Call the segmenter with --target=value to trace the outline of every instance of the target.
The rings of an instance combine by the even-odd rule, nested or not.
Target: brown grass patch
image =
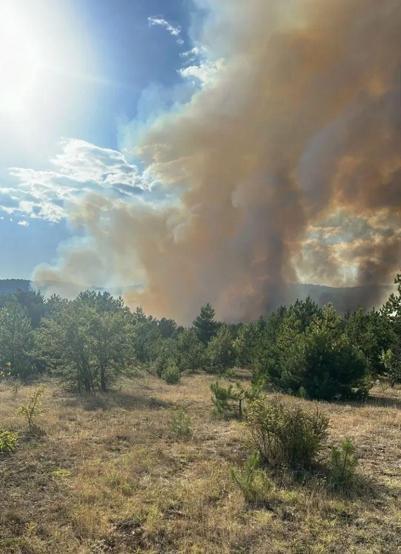
[[[349,552],[372,553],[401,551],[401,391],[377,391],[367,404],[318,404],[330,417],[330,442],[337,442],[348,436],[355,442],[360,459],[360,471],[365,478],[358,492],[348,497],[331,494],[321,479],[312,477],[300,481],[284,474],[276,478],[271,500],[264,508],[247,506],[230,476],[230,467],[243,463],[246,453],[246,429],[241,422],[217,420],[213,417],[209,385],[215,378],[203,375],[184,377],[180,385],[170,386],[152,376],[123,381],[119,390],[92,398],[77,398],[64,392],[54,383],[47,383],[43,403],[44,413],[37,421],[46,433],[28,440],[23,438],[14,454],[0,458],[0,551],[8,554],[133,552],[166,553],[288,553]],[[21,388],[17,395],[4,386],[0,390],[0,427],[22,432],[24,422],[16,413],[18,406],[28,398],[34,387]],[[173,438],[169,427],[172,413],[176,407],[184,407],[191,418],[193,437],[185,441]]]

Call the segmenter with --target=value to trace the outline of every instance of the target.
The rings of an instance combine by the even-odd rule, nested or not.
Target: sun
[[[0,113],[13,115],[17,112],[21,112],[27,109],[37,89],[40,64],[40,58],[38,45],[28,24],[13,7],[11,3],[0,7]]]

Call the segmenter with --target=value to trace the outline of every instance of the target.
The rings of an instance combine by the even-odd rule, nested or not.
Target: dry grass
[[[321,479],[311,477],[301,482],[284,475],[276,476],[270,500],[261,508],[248,507],[230,477],[230,467],[241,464],[246,454],[246,431],[242,423],[215,420],[212,416],[209,385],[213,379],[207,376],[186,376],[180,385],[170,386],[155,378],[143,377],[121,383],[121,389],[108,395],[80,400],[48,382],[43,402],[44,412],[38,422],[46,434],[32,438],[21,436],[19,447],[13,455],[0,457],[0,553],[128,553],[132,552],[167,553],[325,553],[329,552],[392,553],[401,551],[401,392],[380,393],[365,405],[320,404],[331,417],[330,440],[335,442],[346,436],[353,439],[361,460],[359,471],[366,477],[351,496],[340,496],[330,492]],[[16,395],[4,386],[0,391],[0,427],[22,432],[23,421],[15,412],[32,392],[32,387],[22,388]],[[170,420],[176,407],[185,407],[192,420],[193,438],[179,441],[170,431]]]

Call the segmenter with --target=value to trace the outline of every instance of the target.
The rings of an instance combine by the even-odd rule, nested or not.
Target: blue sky
[[[180,70],[201,63],[190,34],[194,21],[199,22],[202,16],[190,0],[59,0],[55,3],[48,0],[6,0],[0,8],[3,30],[7,30],[0,41],[0,67],[8,80],[5,92],[0,94],[0,138],[2,145],[0,152],[0,278],[29,278],[35,266],[43,262],[51,262],[56,258],[58,245],[78,233],[67,222],[63,206],[85,192],[113,187],[114,193],[131,196],[147,194],[133,162],[132,151],[136,136],[159,113],[189,99],[199,85],[198,79],[184,77]],[[32,63],[37,70],[31,74]]]

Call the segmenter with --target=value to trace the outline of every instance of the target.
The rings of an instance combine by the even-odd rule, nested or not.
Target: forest
[[[368,311],[361,309],[341,315],[330,304],[320,307],[309,298],[284,306],[252,323],[227,324],[216,320],[214,308],[209,303],[203,306],[190,327],[184,327],[167,318],[158,319],[144,313],[140,306],[133,312],[125,305],[122,298],[115,298],[106,292],[84,291],[71,301],[55,295],[45,299],[40,292],[19,290],[14,294],[1,296],[0,321],[0,363],[2,378],[22,383],[48,375],[61,379],[72,391],[89,393],[108,390],[118,376],[143,368],[170,383],[178,383],[183,373],[202,371],[219,376],[236,367],[251,370],[253,383],[262,383],[271,389],[311,399],[365,399],[373,382],[386,380],[393,386],[401,380],[401,275],[396,276],[397,292],[391,294],[381,308]]]

